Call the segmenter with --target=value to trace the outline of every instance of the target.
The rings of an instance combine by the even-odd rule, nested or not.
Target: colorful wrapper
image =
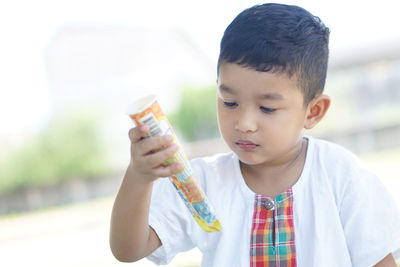
[[[182,170],[169,178],[187,207],[197,222],[204,231],[209,232],[216,232],[221,230],[220,222],[217,220],[214,212],[201,188],[197,184],[193,171],[180,145],[172,128],[157,101],[155,96],[147,96],[136,101],[130,108],[128,114],[138,127],[139,125],[145,124],[149,126],[150,130],[147,136],[157,136],[169,134],[173,136],[174,141],[179,147],[179,149],[174,156],[165,161],[163,164],[168,165],[179,160],[183,165]]]

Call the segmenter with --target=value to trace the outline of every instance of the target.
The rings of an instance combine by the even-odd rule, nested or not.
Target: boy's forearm
[[[397,266],[394,258],[392,254],[393,253],[390,253],[378,263],[375,265],[373,266],[376,267],[395,267]]]
[[[135,261],[144,257],[148,254],[149,232],[148,218],[152,187],[152,183],[142,184],[138,184],[135,180],[133,176],[137,175],[131,167],[129,167],[126,173],[115,201],[112,213],[110,235],[110,243],[111,249],[115,257],[121,261]]]

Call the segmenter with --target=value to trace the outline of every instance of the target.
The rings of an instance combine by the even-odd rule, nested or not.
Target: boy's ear
[[[330,106],[331,101],[329,96],[322,94],[317,96],[308,104],[306,117],[305,119],[304,128],[307,129],[312,129],[325,115]]]

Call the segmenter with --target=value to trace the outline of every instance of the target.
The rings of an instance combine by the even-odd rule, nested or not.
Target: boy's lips
[[[234,143],[241,149],[246,151],[250,151],[255,149],[255,148],[259,146],[259,145],[253,143],[253,142],[246,140],[240,140]]]

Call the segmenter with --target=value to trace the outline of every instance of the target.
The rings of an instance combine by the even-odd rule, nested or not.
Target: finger
[[[159,177],[168,177],[178,173],[182,171],[182,165],[180,162],[176,162],[172,164],[167,166],[160,166],[156,168],[153,169],[154,173]]]
[[[164,149],[154,153],[146,155],[144,158],[145,162],[152,168],[156,168],[158,167],[164,162],[168,159],[172,157],[178,150],[179,149],[178,145],[174,144],[171,144],[170,146]]]
[[[162,136],[155,136],[149,137],[136,144],[136,145],[139,150],[141,155],[146,155],[154,153],[156,151],[160,151],[164,149],[169,147],[172,144],[173,138],[171,135],[166,135]]]
[[[130,129],[129,132],[129,137],[132,143],[135,143],[139,141],[145,137],[149,130],[149,127],[146,125],[142,125]]]

